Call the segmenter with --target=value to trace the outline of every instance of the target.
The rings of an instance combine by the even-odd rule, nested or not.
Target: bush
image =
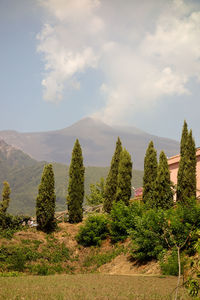
[[[49,267],[45,264],[39,264],[35,266],[34,271],[37,275],[40,275],[45,276],[50,274],[49,269]]]
[[[112,208],[110,216],[111,216],[110,227],[110,234],[112,242],[124,241],[128,236],[129,234],[130,229],[134,229],[135,227],[135,220],[136,216],[141,216],[142,212],[142,207],[140,203],[136,202],[132,203],[130,206],[126,206],[121,200],[120,202],[115,203]]]
[[[165,220],[164,215],[164,211],[160,209],[159,210],[155,209],[147,210],[142,216],[135,217],[135,229],[131,233],[131,237],[133,241],[133,245],[132,254],[133,258],[137,259],[141,261],[146,261],[150,260],[154,258],[157,259],[159,255],[167,246],[166,242],[163,236],[163,227]]]
[[[108,234],[108,220],[106,216],[102,215],[92,215],[87,218],[87,219],[84,225],[80,227],[79,233],[76,237],[78,243],[84,246],[100,245],[102,240],[106,238]]]
[[[25,254],[24,254],[22,249],[20,248],[16,248],[15,250],[9,258],[8,256],[8,264],[9,264],[8,268],[11,270],[22,272],[23,272],[25,268],[26,258]]]

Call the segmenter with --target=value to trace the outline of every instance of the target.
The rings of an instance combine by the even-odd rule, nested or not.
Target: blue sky
[[[58,129],[66,127],[86,116],[92,116],[100,119],[109,124],[132,125],[157,135],[179,139],[184,118],[192,129],[198,146],[200,145],[199,113],[200,105],[200,2],[185,0],[143,0],[139,1],[128,0],[17,0],[0,0],[0,64],[1,68],[0,77],[0,102],[1,106],[0,125],[0,130],[11,129],[22,131],[42,131]]]

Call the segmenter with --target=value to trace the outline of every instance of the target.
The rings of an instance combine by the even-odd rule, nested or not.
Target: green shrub
[[[0,277],[17,277],[21,274],[19,272],[15,271],[11,271],[9,272],[0,272]]]
[[[20,248],[16,248],[13,252],[11,256],[9,256],[7,260],[8,262],[8,268],[11,270],[22,272],[23,272],[25,268],[26,258],[26,257],[22,249]]]
[[[141,261],[146,261],[155,258],[157,259],[159,255],[167,246],[166,242],[163,236],[163,226],[165,222],[164,213],[163,209],[156,210],[158,209],[152,209],[144,212],[144,214],[135,218],[135,229],[131,231],[131,236],[133,243],[132,254],[133,258],[137,259]]]
[[[45,276],[50,274],[50,271],[48,265],[47,265],[43,263],[44,264],[39,264],[35,265],[33,269],[35,274]]]
[[[111,211],[110,218],[111,216],[110,227],[110,234],[112,242],[124,241],[128,236],[129,234],[130,229],[134,229],[135,227],[135,217],[137,216],[141,216],[142,212],[142,207],[140,203],[136,202],[133,203],[129,206],[125,205],[124,202],[120,201],[121,202],[114,203],[114,204]]]
[[[106,216],[104,215],[92,215],[87,218],[87,219],[84,225],[80,227],[78,235],[76,237],[78,243],[84,246],[100,245],[102,240],[106,238],[108,234],[108,220]]]

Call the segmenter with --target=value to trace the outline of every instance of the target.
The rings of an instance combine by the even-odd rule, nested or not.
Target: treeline
[[[176,187],[170,180],[170,175],[167,158],[163,151],[160,154],[158,162],[157,159],[157,154],[152,141],[148,145],[144,161],[143,196],[142,200],[128,201],[119,200],[117,190],[119,189],[118,180],[113,180],[112,176],[119,179],[119,169],[120,163],[117,158],[121,148],[119,140],[112,160],[111,167],[106,183],[110,191],[107,199],[105,194],[105,199],[104,206],[110,214],[97,214],[88,217],[82,227],[81,225],[77,239],[78,243],[84,246],[100,245],[102,240],[109,237],[113,243],[121,242],[129,238],[131,242],[127,250],[132,258],[140,263],[144,263],[153,259],[160,263],[161,270],[164,275],[178,275],[178,280],[175,292],[175,299],[177,299],[178,290],[180,283],[180,277],[184,272],[184,284],[188,289],[190,295],[197,297],[200,288],[198,277],[200,273],[200,205],[196,198],[196,152],[195,143],[192,135],[192,131],[188,131],[186,122],[184,122],[181,141],[178,181]],[[118,164],[118,168],[114,166]]]
[[[107,177],[105,185],[102,190],[103,198],[103,207],[105,212],[109,213],[111,210],[113,202],[122,201],[128,206],[131,194],[132,165],[131,156],[125,148],[123,149],[120,139],[118,138],[115,151],[111,163],[110,170]],[[85,169],[83,163],[83,159],[81,147],[79,141],[77,139],[73,148],[71,162],[69,169],[69,181],[67,195],[67,204],[69,219],[69,223],[78,223],[82,221],[83,217],[84,184],[84,175]],[[55,198],[54,175],[52,165],[48,164],[44,168],[40,185],[39,184],[38,196],[36,202],[36,214],[38,229],[42,230],[46,232],[52,231],[55,229],[56,225],[54,218],[55,210],[55,204],[56,196]]]

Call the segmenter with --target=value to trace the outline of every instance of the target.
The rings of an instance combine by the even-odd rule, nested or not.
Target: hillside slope
[[[38,190],[38,186],[40,182],[43,169],[46,162],[39,162],[31,158],[20,150],[9,145],[2,140],[0,140],[0,188],[1,190],[4,179],[8,181],[11,187],[12,194],[11,195],[11,201],[9,211],[14,214],[29,214],[33,215],[35,212],[35,201]],[[56,207],[58,211],[66,209],[66,196],[68,180],[68,166],[57,163],[53,163],[53,167],[55,175],[56,198],[57,196]],[[86,167],[85,178],[85,194],[89,194],[89,186],[91,183],[95,183],[100,180],[101,177],[107,177],[108,167]],[[142,180],[143,172],[133,170],[133,184],[136,188],[142,185]]]
[[[31,133],[21,133],[14,131],[0,131],[0,137],[9,144],[20,149],[35,159],[69,164],[70,162],[72,149],[76,138],[79,138],[83,151],[84,161],[85,165],[94,166],[108,166],[115,148],[115,143],[119,135],[123,144],[130,153],[132,157],[134,168],[141,170],[143,169],[143,161],[145,152],[149,142],[153,140],[158,153],[163,149],[168,157],[177,154],[179,151],[179,143],[176,141],[151,135],[134,127],[112,127],[98,120],[90,118],[86,118],[64,129],[55,131]]]

